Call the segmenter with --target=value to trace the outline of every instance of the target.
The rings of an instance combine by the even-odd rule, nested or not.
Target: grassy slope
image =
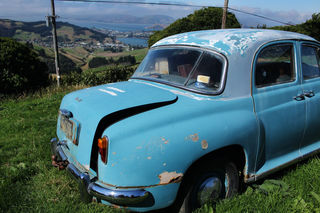
[[[51,166],[49,139],[55,136],[55,133],[58,108],[63,95],[67,92],[72,90],[68,89],[65,91],[56,91],[50,94],[28,96],[17,100],[11,99],[0,102],[0,174],[0,212],[87,212],[120,212],[99,204],[90,204],[88,205],[81,203],[76,181],[69,177],[66,172],[60,172],[55,168]]]
[[[12,98],[0,101],[0,208],[0,212],[107,212],[118,212],[120,211],[100,204],[87,204],[81,203],[76,181],[69,177],[65,171],[61,172],[51,166],[49,139],[55,136],[57,113],[61,99],[66,93],[78,88],[50,89],[41,94],[29,95],[18,99]],[[316,156],[307,162],[290,168],[269,178],[280,180],[274,182],[267,180],[262,184],[249,186],[245,193],[231,199],[225,200],[217,204],[215,212],[320,212],[320,160]],[[199,212],[213,212],[212,207],[208,205],[196,211]]]

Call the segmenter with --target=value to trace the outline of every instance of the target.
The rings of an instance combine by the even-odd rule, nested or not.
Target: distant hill
[[[145,24],[149,25],[162,24],[166,25],[170,24],[175,21],[175,19],[169,16],[163,15],[154,15],[144,16],[140,17],[131,15],[115,14],[110,15],[98,16],[97,16],[93,18],[87,18],[82,21],[84,21],[88,22],[92,21],[96,21],[104,23],[114,23],[133,24]]]
[[[45,21],[29,22],[15,21],[7,19],[0,19],[0,37],[9,37],[14,38],[21,41],[36,41],[34,40],[45,42],[52,42],[52,36],[51,27],[47,27]],[[81,41],[86,42],[102,42],[109,39],[105,34],[86,28],[81,27],[65,22],[57,22],[57,30],[58,38],[59,42],[73,42],[77,41],[77,42]]]

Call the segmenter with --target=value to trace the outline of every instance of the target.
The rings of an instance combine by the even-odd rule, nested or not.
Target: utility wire
[[[154,3],[150,2],[134,1],[121,1],[103,0],[57,0],[59,1],[76,2],[86,2],[101,3],[105,3],[122,4],[132,4],[149,5],[155,5],[170,6],[174,6],[191,7],[196,7],[200,8],[205,7],[213,7],[211,6],[193,5],[189,4],[175,3],[166,3],[162,2]]]
[[[250,15],[254,16],[268,20],[275,22],[276,22],[286,25],[294,26],[294,24],[289,23],[276,20],[277,19],[268,18],[270,17],[263,16],[256,14],[240,10],[228,7],[229,10],[235,11],[241,13]]]
[[[139,1],[124,1],[114,0],[116,1],[108,0],[59,0],[57,1],[68,2],[85,2],[90,3],[88,2],[95,3],[99,3],[118,4],[133,4],[138,5],[136,4],[143,5],[155,5],[170,6],[189,7],[201,8],[206,7],[208,7],[225,8],[223,7],[218,6],[200,5],[184,4],[180,3],[165,3],[160,2],[156,3]],[[233,11],[249,15],[257,17],[271,21],[279,23],[286,25],[294,26],[294,24],[289,23],[281,21],[264,16],[253,13],[248,12],[233,8],[228,7],[228,9]]]

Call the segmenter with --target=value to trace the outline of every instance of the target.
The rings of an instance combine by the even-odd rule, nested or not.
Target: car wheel
[[[236,166],[233,162],[227,162],[219,165],[223,166],[207,166],[197,169],[191,173],[189,179],[187,179],[186,187],[187,187],[185,196],[182,204],[180,208],[179,213],[190,213],[196,209],[209,202],[214,203],[218,201],[216,200],[232,197],[238,192],[239,188],[239,172]]]

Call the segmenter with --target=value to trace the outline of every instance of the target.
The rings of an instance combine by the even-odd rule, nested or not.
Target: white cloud
[[[191,7],[162,6],[156,5],[143,5],[121,4],[90,3],[78,2],[64,2],[55,0],[57,15],[61,16],[60,20],[67,21],[70,19],[78,20],[76,19],[100,20],[107,15],[114,14],[128,14],[137,16],[152,15],[166,15],[171,16],[174,18],[178,18],[186,16],[199,8]],[[51,12],[50,7],[50,0],[0,0],[0,18],[6,18],[29,21],[38,20],[44,20],[44,17]],[[311,17],[312,13],[300,12],[296,10],[281,11],[249,7],[238,7],[237,9],[257,14],[279,20],[285,22],[289,22],[297,24],[304,22],[307,19]],[[279,25],[278,23],[251,16],[236,12],[234,12],[242,25],[249,26],[255,26],[265,24],[269,26]],[[210,1],[206,0],[192,1],[175,0],[176,3],[199,4],[206,5],[210,4],[215,5]],[[147,2],[166,2],[163,0],[159,1],[155,0],[144,0]]]
[[[288,23],[295,24],[299,24],[304,22],[308,19],[311,18],[312,13],[302,12],[298,12],[297,10],[279,11],[275,11],[267,9],[256,8],[248,7],[242,7],[238,8],[234,8],[236,9],[247,12],[255,14],[266,17],[283,22]],[[246,14],[240,13],[241,12],[230,11],[234,13],[235,13],[236,16],[241,24],[245,26],[254,26],[266,24],[268,26],[274,26],[281,25],[281,23],[276,22],[257,17]]]

